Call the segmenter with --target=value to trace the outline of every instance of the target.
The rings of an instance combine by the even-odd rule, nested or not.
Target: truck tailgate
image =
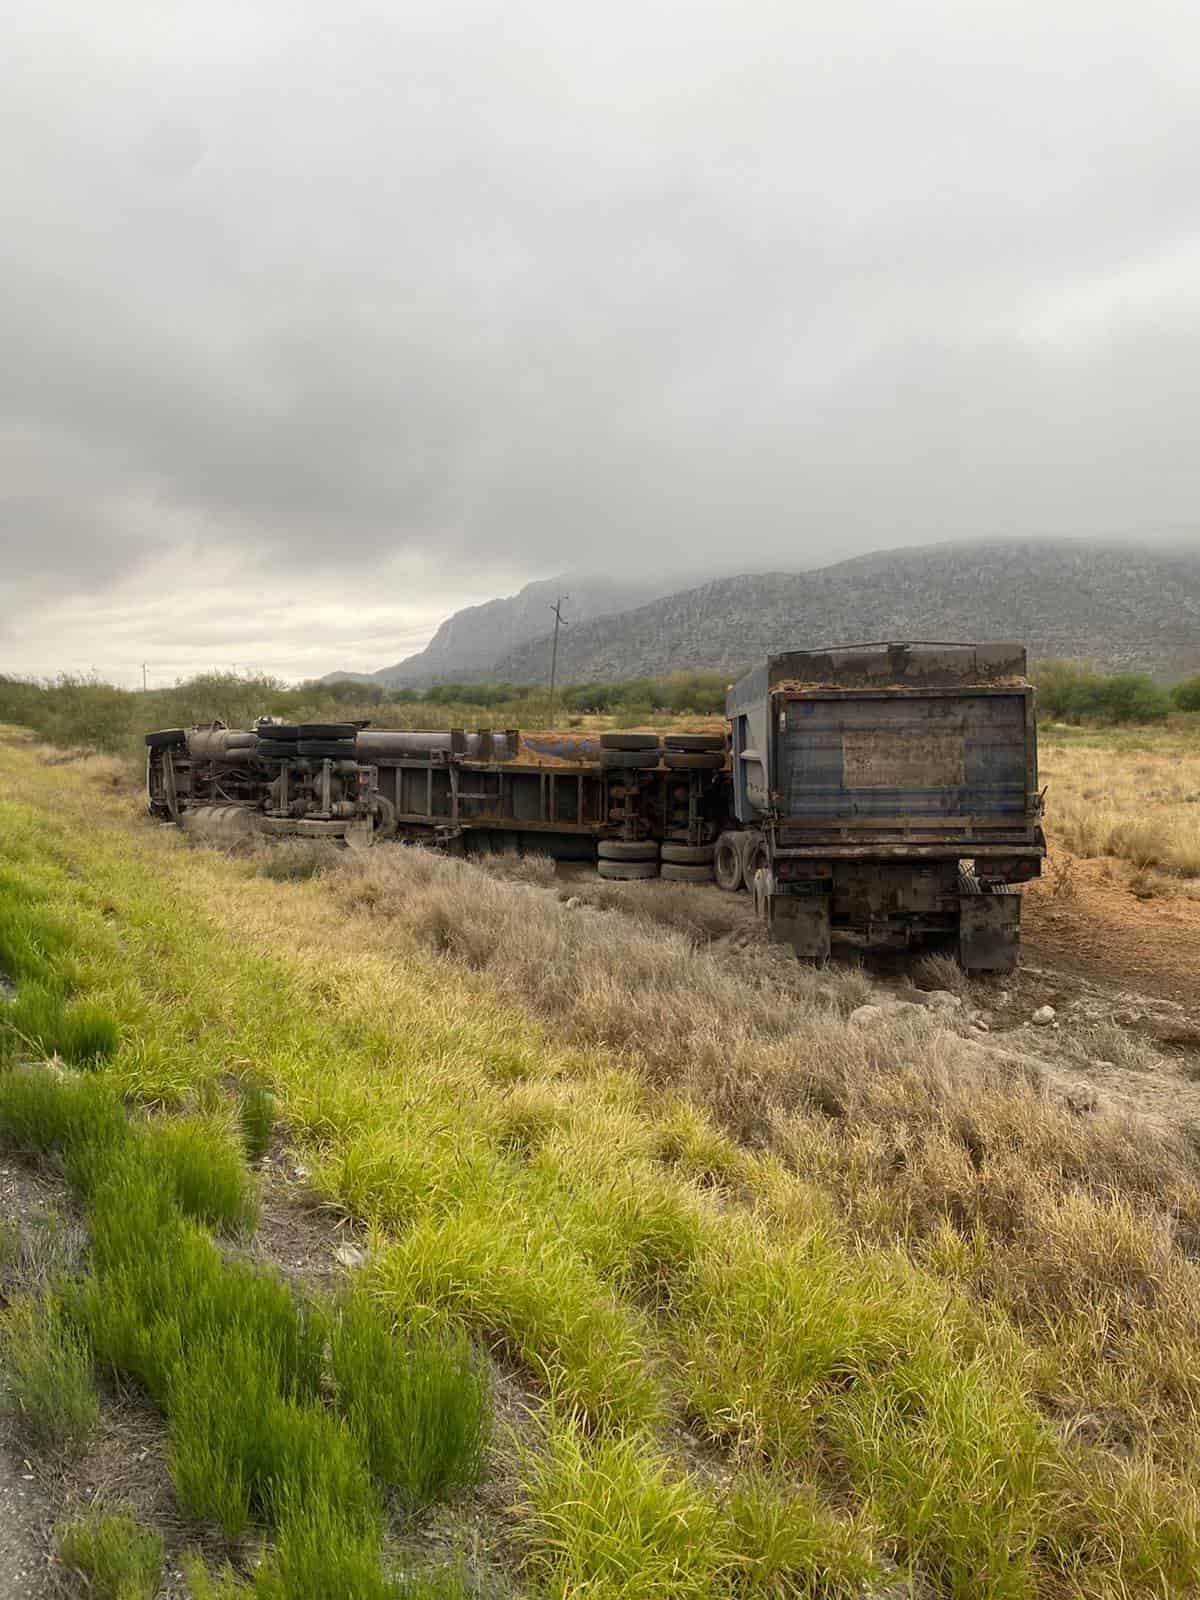
[[[787,822],[821,829],[894,824],[915,827],[926,837],[942,823],[956,833],[977,821],[1021,830],[1027,819],[1027,697],[1022,693],[781,696],[776,723],[778,803]]]

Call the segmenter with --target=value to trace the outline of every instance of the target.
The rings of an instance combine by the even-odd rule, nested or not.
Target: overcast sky
[[[804,4],[431,0],[190,4],[14,0],[0,25],[0,671],[97,670],[126,682],[236,664],[291,676],[387,664],[421,646],[446,612],[564,570],[693,574],[813,564],[888,545],[1003,532],[1196,536],[1200,515],[1200,14],[1183,0]]]

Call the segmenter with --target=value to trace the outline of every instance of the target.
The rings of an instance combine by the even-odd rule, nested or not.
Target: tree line
[[[135,756],[147,730],[219,720],[231,726],[250,726],[263,715],[295,721],[366,721],[406,728],[545,725],[551,714],[546,687],[503,683],[447,683],[416,691],[346,681],[289,685],[271,677],[210,672],[184,680],[169,688],[141,691],[120,688],[94,677],[66,676],[38,681],[0,675],[0,722],[28,727],[50,743]],[[1039,714],[1050,721],[1104,725],[1162,722],[1174,713],[1200,713],[1200,674],[1167,690],[1142,673],[1105,674],[1078,661],[1051,660],[1035,664],[1030,675],[1037,688]],[[658,678],[633,678],[613,683],[567,684],[555,696],[554,721],[577,726],[589,716],[605,716],[617,725],[634,726],[668,716],[719,716],[723,713],[729,673],[683,672]]]

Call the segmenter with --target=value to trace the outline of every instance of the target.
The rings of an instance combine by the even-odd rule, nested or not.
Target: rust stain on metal
[[[943,789],[961,787],[964,782],[964,739],[961,731],[939,731],[930,729],[894,736],[889,740],[881,740],[875,731],[845,731],[842,736],[844,782],[848,788]]]

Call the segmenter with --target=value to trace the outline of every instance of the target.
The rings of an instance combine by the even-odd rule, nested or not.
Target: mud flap
[[[974,880],[966,880],[974,885],[959,895],[959,961],[964,970],[984,972],[1012,972],[1017,964],[1019,945],[1021,894],[1006,888],[984,893]],[[960,879],[960,890],[967,887]]]
[[[781,895],[776,893],[766,896],[766,918],[770,943],[790,945],[798,960],[809,962],[823,962],[829,959],[831,946],[830,899],[828,895],[809,896]]]

